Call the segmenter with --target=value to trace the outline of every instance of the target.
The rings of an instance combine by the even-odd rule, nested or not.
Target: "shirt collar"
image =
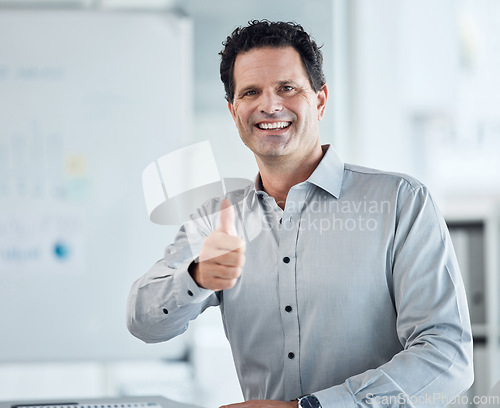
[[[260,172],[258,172],[254,183],[254,187],[257,193],[265,193],[262,182]]]
[[[338,199],[340,195],[342,184],[344,169],[344,163],[338,155],[334,148],[327,144],[328,145],[321,145],[324,152],[324,156],[316,168],[307,181],[317,186],[326,191]],[[269,195],[264,191],[260,174],[258,172],[254,185],[256,193],[265,197]]]
[[[326,191],[338,199],[340,195],[342,185],[344,170],[344,163],[338,155],[334,148],[329,145],[323,145],[322,148],[325,153],[322,159],[307,181],[317,186]]]

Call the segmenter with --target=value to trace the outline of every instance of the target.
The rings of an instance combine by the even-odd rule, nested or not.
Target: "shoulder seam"
[[[388,172],[380,170],[374,169],[366,169],[366,171],[362,171],[361,168],[359,169],[352,168],[350,165],[346,164],[344,167],[344,171],[349,171],[353,173],[364,174],[362,175],[379,176],[392,177],[398,179],[403,180],[409,185],[413,192],[422,189],[426,189],[425,185],[418,180],[411,177],[403,173],[392,172]]]

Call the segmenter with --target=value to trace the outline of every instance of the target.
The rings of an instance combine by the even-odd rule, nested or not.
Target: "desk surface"
[[[76,398],[72,399],[34,400],[0,401],[0,408],[25,407],[47,407],[55,408],[59,407],[72,408],[79,408],[83,406],[86,408],[138,408],[149,407],[153,408],[157,405],[163,408],[201,408],[198,406],[177,402],[163,397],[155,396],[145,396],[143,397],[129,397],[107,398]]]

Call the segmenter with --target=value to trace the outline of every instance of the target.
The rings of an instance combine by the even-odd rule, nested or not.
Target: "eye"
[[[243,96],[253,96],[257,94],[257,91],[253,90],[249,90],[245,92],[244,91]]]
[[[285,92],[289,92],[293,90],[294,88],[291,86],[289,85],[285,85],[281,87],[281,90]]]

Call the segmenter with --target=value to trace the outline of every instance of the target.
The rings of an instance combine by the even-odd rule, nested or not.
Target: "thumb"
[[[235,223],[235,214],[234,209],[228,200],[224,199],[221,203],[220,213],[219,230],[229,235],[233,236],[237,236],[237,233]]]

